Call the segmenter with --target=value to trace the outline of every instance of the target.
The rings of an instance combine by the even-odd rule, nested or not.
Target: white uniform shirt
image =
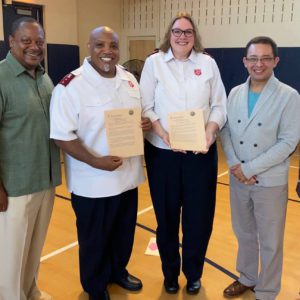
[[[96,156],[104,156],[108,155],[108,149],[104,119],[104,111],[113,109],[141,107],[140,93],[139,88],[134,76],[119,66],[117,68],[116,77],[110,80],[102,77],[99,74],[90,64],[87,57],[82,66],[71,73],[76,76],[65,86],[59,83],[54,89],[51,101],[50,111],[51,123],[50,137],[54,139],[66,141],[70,141],[79,138],[87,149]],[[113,196],[134,188],[145,180],[141,156],[123,159],[123,164],[115,170],[111,172],[94,168],[65,154],[66,174],[68,190],[78,195],[92,198]]]
[[[141,77],[140,86],[142,97],[143,114],[147,117],[149,117],[152,122],[159,119],[161,124],[166,131],[168,131],[167,120],[168,113],[177,112],[193,109],[204,109],[205,122],[212,121],[216,122],[221,130],[226,121],[226,93],[220,75],[218,68],[215,62],[210,56],[192,51],[190,57],[185,61],[180,61],[175,58],[171,50],[166,53],[159,52],[148,57],[145,63]],[[163,142],[161,138],[152,131],[146,134],[147,140],[155,146],[164,149],[170,148]]]

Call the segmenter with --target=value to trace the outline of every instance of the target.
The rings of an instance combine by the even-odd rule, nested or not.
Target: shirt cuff
[[[143,116],[149,118],[152,123],[160,118],[159,117],[154,111],[146,111],[148,112],[144,112]]]

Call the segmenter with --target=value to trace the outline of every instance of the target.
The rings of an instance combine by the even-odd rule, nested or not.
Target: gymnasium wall
[[[227,91],[233,86],[243,81],[247,75],[241,60],[244,52],[243,48],[252,37],[259,35],[266,35],[271,37],[278,43],[281,60],[275,72],[280,79],[300,91],[300,0],[199,0],[144,0],[139,1],[123,0],[122,5],[122,50],[129,58],[128,47],[129,39],[139,37],[143,39],[148,36],[155,36],[156,46],[159,46],[169,22],[179,11],[189,12],[193,17],[199,29],[204,47],[216,60],[220,68],[222,77]]]
[[[19,2],[42,5],[44,14],[44,26],[46,34],[47,44],[48,71],[55,84],[66,74],[79,66],[83,59],[88,54],[86,45],[88,40],[89,34],[92,29],[98,26],[103,25],[110,26],[118,32],[121,30],[121,0],[106,1],[104,0],[22,0]],[[3,34],[2,7],[0,5],[0,58],[3,59],[6,55],[3,49],[3,42],[4,38]]]
[[[80,60],[83,61],[83,58],[88,55],[87,46],[89,35],[91,30],[99,26],[108,26],[114,29],[117,33],[121,33],[121,13],[122,1],[120,0],[77,0],[77,6],[78,16],[77,20],[78,26],[78,44],[80,47]]]
[[[90,31],[100,25],[106,25],[111,27],[120,35],[121,64],[129,59],[129,40],[139,40],[154,39],[157,47],[160,43],[170,20],[178,11],[186,11],[191,13],[199,28],[204,46],[209,53],[215,58],[220,68],[227,91],[233,86],[243,81],[247,75],[242,63],[243,49],[248,40],[257,35],[269,35],[278,43],[281,60],[276,70],[276,75],[283,81],[291,85],[300,91],[300,0],[145,0],[23,0],[22,2],[38,4],[44,6],[44,24],[48,46],[48,66],[50,74],[53,78],[55,83],[65,74],[79,65],[88,53],[86,46]],[[0,6],[0,59],[7,55],[1,51],[3,43],[2,5]]]
[[[78,67],[79,63],[78,31],[77,26],[77,6],[75,0],[31,0],[33,1],[23,0],[20,2],[35,4],[43,6],[43,17],[47,43],[47,61],[46,65],[48,69],[48,72],[55,84],[66,74],[72,70]],[[3,51],[3,46],[2,48],[4,38],[3,29],[2,4],[0,13],[1,17],[0,38],[2,41],[0,43],[0,58],[3,59],[6,55]]]

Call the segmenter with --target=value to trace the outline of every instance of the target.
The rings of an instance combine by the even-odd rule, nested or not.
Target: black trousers
[[[162,270],[166,280],[176,280],[180,273],[181,261],[179,250],[179,233],[180,217],[182,217],[182,230],[183,234],[182,245],[182,270],[188,280],[193,281],[200,279],[202,275],[205,256],[212,230],[215,207],[217,172],[217,151],[216,144],[213,144],[207,154],[200,154],[196,155],[191,152],[185,154],[155,147],[146,141],[145,144],[145,158],[151,195],[158,225],[157,228],[157,242],[162,263]]]
[[[137,188],[115,196],[102,198],[88,198],[71,194],[72,206],[76,215],[76,220],[79,248],[80,278],[83,289],[92,296],[97,297],[106,289],[108,283],[128,274],[126,267],[129,261],[132,251],[137,213]]]

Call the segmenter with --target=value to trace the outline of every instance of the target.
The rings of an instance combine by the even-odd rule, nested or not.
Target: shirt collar
[[[173,59],[175,60],[177,58],[175,58],[171,49],[170,47],[168,51],[168,52],[164,54],[164,61],[167,62]],[[193,62],[194,63],[198,62],[197,61],[197,57],[196,53],[193,48],[191,52],[191,53],[187,60],[189,60]]]
[[[100,84],[103,84],[103,78],[93,67],[90,63],[90,57],[86,57],[84,60],[83,64],[83,68],[85,75],[92,83],[92,84],[96,86]],[[116,66],[116,77],[115,77],[117,82],[120,80],[124,80],[128,81],[128,77],[126,75],[126,71],[117,65]]]
[[[11,68],[12,72],[14,75],[16,77],[25,72],[28,73],[26,68],[12,55],[10,51],[9,51],[6,57],[6,59],[8,63]],[[37,73],[37,76],[44,74],[45,72],[44,68],[40,65],[38,65],[36,69]]]

